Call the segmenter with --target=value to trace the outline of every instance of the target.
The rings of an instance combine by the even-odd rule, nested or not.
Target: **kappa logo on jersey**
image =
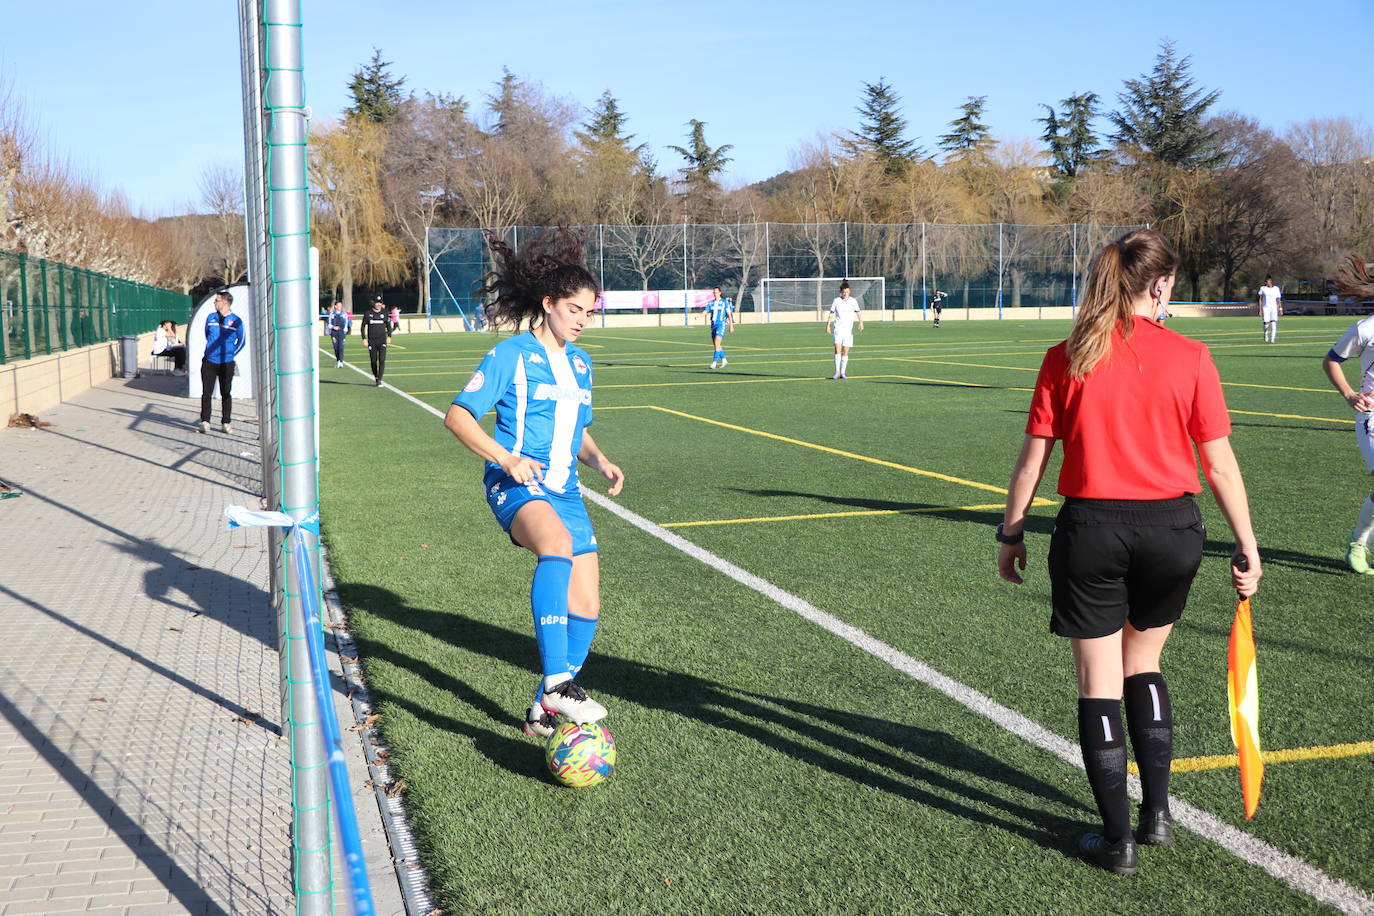
[[[542,365],[546,363],[545,359],[537,353],[534,353],[529,355],[528,359],[531,364]]]
[[[541,383],[534,389],[533,400],[578,400],[585,404],[591,404],[591,391],[574,386],[562,386],[546,383]]]
[[[503,492],[497,493],[496,504],[498,507],[503,505],[507,497],[507,493]]]
[[[575,369],[580,374],[586,374],[588,371],[588,367],[586,363],[580,355],[574,354],[572,361]]]
[[[470,393],[477,391],[483,387],[485,379],[482,371],[476,370],[463,390]]]

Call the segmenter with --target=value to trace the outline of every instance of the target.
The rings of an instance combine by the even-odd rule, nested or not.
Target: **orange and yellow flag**
[[[1240,599],[1237,605],[1230,637],[1228,657],[1228,694],[1232,736],[1239,753],[1241,787],[1246,819],[1252,818],[1259,804],[1264,770],[1259,734],[1259,705],[1255,647],[1249,599]]]

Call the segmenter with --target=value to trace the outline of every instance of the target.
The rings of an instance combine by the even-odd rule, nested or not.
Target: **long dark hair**
[[[1124,337],[1129,337],[1133,329],[1132,300],[1157,279],[1174,273],[1178,262],[1178,256],[1166,238],[1155,229],[1140,229],[1128,233],[1099,249],[1091,264],[1084,296],[1080,302],[1077,319],[1067,343],[1070,377],[1083,379],[1110,351],[1112,330],[1119,328]]]
[[[518,331],[526,322],[532,330],[544,317],[543,301],[546,296],[555,301],[573,296],[586,289],[600,296],[600,284],[584,265],[584,240],[580,234],[563,226],[554,230],[540,230],[516,251],[489,230],[484,233],[493,257],[494,269],[484,277],[485,285],[476,290],[480,296],[495,296],[486,308],[490,321],[494,328],[507,327]]]
[[[1336,285],[1339,291],[1348,295],[1354,295],[1364,298],[1374,296],[1374,272],[1370,272],[1373,266],[1361,256],[1351,253],[1348,257],[1348,264],[1341,269],[1336,278]]]

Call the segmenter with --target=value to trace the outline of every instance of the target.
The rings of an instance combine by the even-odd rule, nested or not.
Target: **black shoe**
[[[383,383],[381,379],[376,379],[375,382],[376,387],[381,387]]]
[[[1142,808],[1139,813],[1139,826],[1134,833],[1136,841],[1140,845],[1161,846],[1170,846],[1173,840],[1172,816],[1168,810],[1160,810],[1148,811]]]
[[[1090,833],[1082,836],[1079,842],[1079,852],[1088,861],[1112,873],[1125,876],[1135,875],[1138,871],[1138,854],[1136,841],[1129,837],[1114,843],[1109,843],[1102,834]]]

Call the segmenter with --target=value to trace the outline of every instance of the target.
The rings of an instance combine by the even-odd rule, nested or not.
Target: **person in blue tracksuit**
[[[734,309],[732,300],[722,298],[720,287],[712,287],[713,299],[703,308],[706,322],[710,328],[714,349],[711,369],[727,365],[723,343],[725,333],[733,331],[735,321],[733,313]]]
[[[326,330],[332,339],[334,352],[336,359],[336,368],[342,368],[344,359],[344,349],[346,340],[351,330],[351,316],[343,310],[342,301],[335,299],[326,320]]]
[[[231,433],[232,405],[231,388],[236,369],[235,358],[245,345],[243,320],[232,312],[232,295],[227,289],[217,292],[214,301],[215,311],[207,317],[205,328],[206,345],[201,367],[202,396],[199,432],[209,433],[214,386],[218,383],[221,396],[221,432]]]
[[[609,481],[608,495],[619,494],[625,474],[602,453],[586,428],[591,424],[592,367],[589,355],[575,344],[594,313],[600,286],[582,264],[582,242],[575,233],[563,230],[542,234],[516,252],[494,237],[488,240],[497,267],[480,293],[496,296],[488,311],[495,327],[531,328],[492,347],[448,410],[444,425],[465,447],[486,460],[483,488],[491,510],[511,541],[536,556],[530,600],[543,677],[525,714],[524,733],[544,739],[553,733],[559,714],[579,723],[596,722],[607,713],[574,679],[584,664],[600,617],[598,544],[578,486],[577,462],[587,465]],[[488,435],[477,422],[493,409],[496,415],[494,435]]]

